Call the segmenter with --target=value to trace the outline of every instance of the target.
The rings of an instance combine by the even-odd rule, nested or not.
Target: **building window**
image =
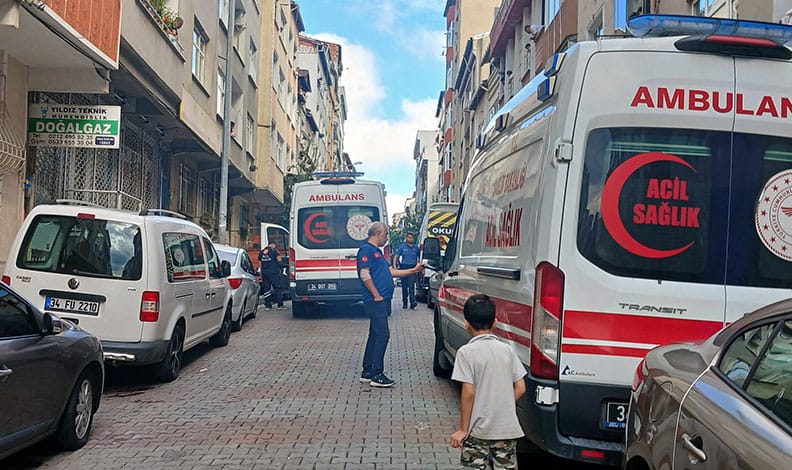
[[[216,212],[217,202],[219,199],[219,190],[212,180],[201,177],[199,181],[200,206],[199,209],[202,217],[210,217],[214,219]]]
[[[283,158],[284,146],[285,142],[279,132],[277,135],[276,164],[278,168],[282,168],[283,162]]]
[[[724,2],[723,0],[696,0],[692,6],[692,14],[698,16],[712,16],[715,12],[717,10],[723,6]]]
[[[252,38],[251,38],[249,43],[248,58],[249,56],[248,73],[251,79],[255,82],[257,79],[257,71],[258,65],[257,52],[257,48]]]
[[[180,165],[179,186],[180,190],[179,205],[179,212],[186,215],[192,216],[196,216],[196,183],[194,170],[182,163]]]
[[[206,49],[208,41],[208,37],[199,22],[195,17],[192,42],[192,73],[198,82],[202,84],[205,83]]]
[[[545,24],[550,24],[559,11],[560,7],[561,0],[545,0]]]
[[[254,154],[254,148],[255,122],[253,118],[250,114],[247,114],[246,127],[246,149],[249,154]]]
[[[224,119],[225,99],[226,101],[225,90],[226,86],[225,81],[225,77],[223,71],[218,67],[217,76],[217,108],[216,112],[219,117]]]

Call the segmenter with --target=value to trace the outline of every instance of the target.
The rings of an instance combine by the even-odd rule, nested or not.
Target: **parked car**
[[[163,381],[171,381],[179,376],[183,352],[207,340],[214,346],[224,346],[229,342],[232,303],[231,290],[226,279],[230,272],[230,264],[221,262],[209,237],[203,229],[180,214],[160,209],[147,209],[139,213],[99,207],[82,202],[65,200],[58,203],[37,206],[28,214],[11,247],[3,279],[43,311],[55,313],[97,336],[102,342],[105,360],[120,365],[152,365],[154,376]]]
[[[43,313],[5,283],[0,281],[0,460],[51,435],[56,447],[63,450],[74,450],[83,446],[89,438],[93,417],[99,407],[104,381],[104,368],[101,344],[97,338],[73,324],[50,313]]]
[[[217,250],[221,260],[229,262],[231,267],[228,282],[232,291],[232,320],[231,327],[233,331],[239,331],[246,316],[255,317],[258,305],[259,289],[258,273],[245,249],[226,245],[214,244]]]
[[[764,307],[740,319],[707,340],[699,343],[672,344],[655,348],[648,353],[636,372],[627,420],[625,469],[638,470],[701,468],[706,469],[769,469],[792,468],[792,299]]]
[[[434,271],[428,279],[427,306],[428,308],[432,309],[436,306],[439,295],[439,289],[441,285],[444,278],[444,273],[441,271]]]

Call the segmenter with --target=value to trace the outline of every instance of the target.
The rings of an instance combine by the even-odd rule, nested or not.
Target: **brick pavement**
[[[457,423],[458,389],[450,382],[433,377],[431,365],[433,337],[430,311],[421,305],[414,311],[400,310],[396,301],[390,323],[391,340],[386,357],[386,373],[399,381],[393,389],[377,389],[357,382],[369,322],[360,312],[331,312],[314,319],[293,319],[289,311],[260,311],[256,319],[246,322],[241,332],[233,334],[229,346],[215,350],[205,344],[187,353],[180,378],[169,384],[150,383],[140,369],[111,370],[101,407],[95,418],[92,438],[84,448],[74,453],[53,453],[38,445],[0,463],[0,467],[76,469],[94,468],[109,469],[437,469],[457,468],[458,452],[445,443]]]

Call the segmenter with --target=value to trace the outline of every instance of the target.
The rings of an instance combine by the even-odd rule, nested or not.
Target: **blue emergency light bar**
[[[675,15],[643,15],[627,20],[627,29],[636,37],[687,36],[706,36],[713,35],[751,38],[767,40],[779,45],[788,43],[792,41],[792,26],[765,22],[703,17]]]
[[[365,174],[363,172],[335,171],[323,171],[321,172],[316,172],[312,173],[313,178],[317,179],[334,178],[354,178],[359,177]]]

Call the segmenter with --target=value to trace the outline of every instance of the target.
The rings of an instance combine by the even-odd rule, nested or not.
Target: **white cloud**
[[[444,62],[445,58],[443,54],[445,50],[445,36],[443,30],[418,29],[409,32],[404,35],[400,45],[412,55],[418,59],[429,62],[433,61],[438,62]]]

